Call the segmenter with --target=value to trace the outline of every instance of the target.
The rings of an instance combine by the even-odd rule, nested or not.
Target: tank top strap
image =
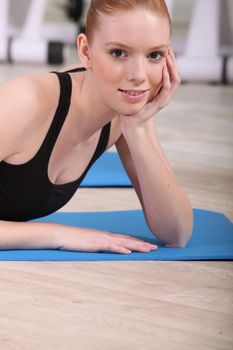
[[[58,105],[52,122],[41,148],[45,150],[49,159],[50,156],[63,125],[65,121],[70,107],[72,90],[72,82],[70,77],[68,73],[54,71],[50,73],[55,73],[58,77],[60,85],[60,93]]]
[[[85,177],[87,173],[91,167],[95,162],[106,150],[106,149],[109,139],[111,128],[111,122],[107,123],[109,124],[104,125],[104,127],[102,128],[98,143],[94,153],[87,167],[83,173],[79,178],[77,181],[80,184]]]
[[[111,122],[107,123],[102,129],[100,136],[99,141],[96,148],[95,152],[93,155],[92,162],[90,163],[93,163],[105,152],[109,139],[111,127]]]
[[[66,73],[70,73],[81,72],[86,71],[86,68],[84,67],[78,67],[65,71]]]

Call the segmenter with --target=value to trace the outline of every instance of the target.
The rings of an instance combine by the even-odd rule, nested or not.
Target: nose
[[[143,83],[145,81],[146,77],[146,70],[145,63],[140,59],[130,60],[128,67],[127,76],[127,80],[134,83],[135,85],[139,85]]]

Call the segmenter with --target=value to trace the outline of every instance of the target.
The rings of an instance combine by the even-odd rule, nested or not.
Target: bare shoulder
[[[52,109],[57,97],[59,90],[57,79],[55,75],[50,73],[44,73],[46,74],[29,75],[17,78],[0,85],[0,103],[1,107],[0,112],[0,161],[4,159],[14,152],[17,152],[17,148],[21,141],[26,135],[30,135],[35,130],[41,126],[44,122],[43,118],[49,115],[49,111]]]

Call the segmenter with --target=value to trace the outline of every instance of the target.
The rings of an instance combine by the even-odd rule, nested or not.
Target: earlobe
[[[87,38],[85,34],[81,33],[78,37],[77,40],[77,45],[79,57],[84,68],[88,69],[91,67],[91,63],[89,46]]]

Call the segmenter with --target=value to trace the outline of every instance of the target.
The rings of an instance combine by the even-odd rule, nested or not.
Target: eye
[[[165,57],[165,53],[163,52],[152,52],[148,57],[153,60],[155,61],[159,61],[160,60],[164,57]]]
[[[110,54],[115,58],[120,58],[125,57],[127,56],[126,52],[122,51],[124,50],[118,49],[114,49],[110,51]]]

